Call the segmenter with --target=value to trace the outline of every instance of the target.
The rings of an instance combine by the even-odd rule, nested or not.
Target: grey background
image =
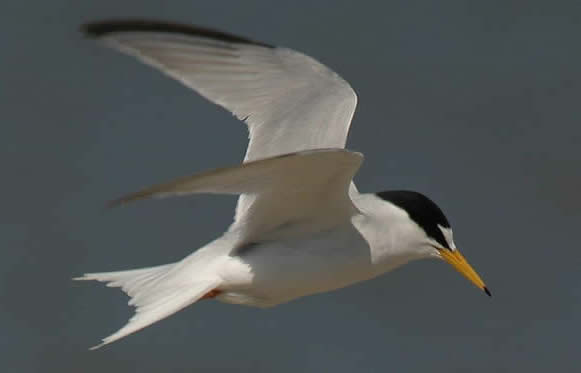
[[[0,371],[5,372],[279,372],[426,371],[445,372],[572,371],[577,364],[581,306],[580,248],[581,127],[579,122],[581,9],[579,1],[394,1],[384,2],[310,1],[78,1],[52,0],[3,3],[0,18],[1,223],[0,228]],[[328,294],[305,298],[266,311],[205,301],[100,351],[90,352],[86,349],[124,324],[131,312],[122,293],[95,283],[73,283],[69,278],[87,271],[107,271],[154,265],[177,260],[219,235],[230,222],[235,198],[206,196],[145,202],[110,211],[103,209],[105,201],[151,183],[241,161],[246,143],[246,130],[231,115],[147,67],[81,37],[77,30],[84,21],[123,16],[156,18],[210,26],[305,52],[329,65],[351,83],[360,97],[348,143],[349,148],[364,152],[367,159],[356,180],[363,191],[403,188],[422,191],[438,202],[454,225],[456,241],[495,294],[490,300],[444,263],[433,261],[416,262],[381,278]]]

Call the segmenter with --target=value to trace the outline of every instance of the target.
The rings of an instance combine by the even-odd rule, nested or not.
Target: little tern
[[[242,164],[201,173],[150,187],[113,201],[113,206],[147,198],[209,193],[239,195],[234,221],[224,234],[177,262],[153,267],[113,272],[89,273],[76,279],[106,282],[108,286],[121,288],[130,298],[129,304],[136,307],[135,315],[121,329],[107,337],[96,348],[120,339],[168,316],[199,300],[213,298],[223,302],[261,307],[274,306],[300,297],[333,290],[375,277],[416,259],[437,258],[446,261],[479,288],[490,295],[485,284],[455,246],[451,226],[440,208],[426,196],[413,191],[358,192],[352,180],[363,160],[363,154],[344,149],[348,132],[357,101],[356,93],[340,76],[314,59],[296,51],[205,28],[153,21],[135,20],[113,20],[92,23],[82,26],[86,35],[156,68],[229,111],[248,125],[249,144]]]

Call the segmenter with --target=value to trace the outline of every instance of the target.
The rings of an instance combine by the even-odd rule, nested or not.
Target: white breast
[[[233,253],[225,263],[220,274],[225,281],[221,287],[224,292],[218,299],[226,302],[265,307],[283,303],[299,297],[333,290],[375,277],[398,267],[412,260],[421,258],[414,249],[414,241],[410,239],[416,236],[413,225],[409,221],[403,210],[377,200],[375,196],[362,194],[353,200],[360,212],[344,223],[329,229],[321,229],[304,221],[299,225],[289,225],[269,236],[267,241],[248,245]]]
[[[367,241],[353,224],[349,223],[328,231],[320,232],[305,237],[261,243],[242,249],[239,256],[232,257],[223,271],[225,282],[223,287],[225,291],[218,299],[225,302],[263,307],[267,307],[286,302],[296,298],[317,293],[330,291],[372,278],[407,262],[408,258],[394,257],[388,264],[384,261],[379,262],[373,258],[372,250]]]

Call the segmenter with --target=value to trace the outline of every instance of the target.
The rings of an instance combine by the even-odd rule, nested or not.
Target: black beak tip
[[[483,289],[486,294],[490,297],[492,297],[492,295],[488,288],[485,286]]]

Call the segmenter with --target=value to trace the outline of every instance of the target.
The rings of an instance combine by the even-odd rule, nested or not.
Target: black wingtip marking
[[[112,33],[133,32],[148,32],[171,33],[203,37],[231,43],[247,44],[271,48],[275,48],[274,46],[231,34],[208,28],[196,26],[168,22],[138,19],[119,19],[117,20],[107,20],[87,23],[81,26],[81,32],[86,36],[92,38],[98,38]]]

